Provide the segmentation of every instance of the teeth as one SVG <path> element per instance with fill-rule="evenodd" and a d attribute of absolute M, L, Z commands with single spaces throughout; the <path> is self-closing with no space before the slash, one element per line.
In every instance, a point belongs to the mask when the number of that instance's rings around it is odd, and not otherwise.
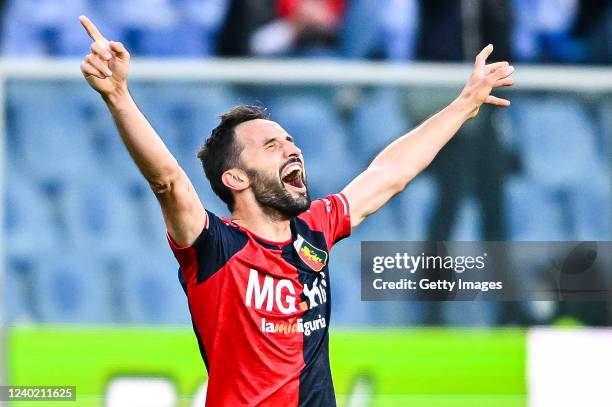
<path fill-rule="evenodd" d="M 292 164 L 287 167 L 283 173 L 283 178 L 285 177 L 294 171 L 301 171 L 301 166 L 298 164 Z"/>

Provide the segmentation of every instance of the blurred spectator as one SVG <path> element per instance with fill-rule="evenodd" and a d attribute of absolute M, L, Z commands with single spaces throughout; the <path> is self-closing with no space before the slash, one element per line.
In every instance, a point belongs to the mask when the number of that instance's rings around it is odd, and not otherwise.
<path fill-rule="evenodd" d="M 492 109 L 481 109 L 478 117 L 463 127 L 441 152 L 429 169 L 438 184 L 438 198 L 428 231 L 427 240 L 472 240 L 503 241 L 507 239 L 503 193 L 506 170 L 506 153 L 500 140 Z M 421 29 L 417 47 L 417 55 L 419 59 L 430 61 L 473 61 L 474 56 L 488 43 L 494 43 L 495 49 L 488 61 L 510 60 L 511 11 L 509 1 L 503 0 L 422 0 L 420 5 L 421 11 Z M 454 230 L 459 222 L 462 211 L 471 196 L 475 197 L 480 207 L 481 231 L 475 236 L 457 236 Z M 497 323 L 527 323 L 520 304 L 503 303 L 498 308 Z M 426 309 L 425 322 L 432 324 L 444 322 L 442 317 L 461 305 L 456 304 L 433 303 Z M 432 105 L 431 110 L 439 108 Z"/>
<path fill-rule="evenodd" d="M 608 0 L 501 0 L 491 1 L 469 0 L 354 0 L 348 3 L 341 37 L 340 52 L 344 57 L 375 59 L 410 60 L 416 58 L 434 61 L 459 61 L 476 52 L 483 38 L 511 37 L 512 41 L 494 41 L 496 48 L 493 58 L 497 55 L 512 55 L 513 60 L 530 62 L 573 63 L 610 63 L 612 51 L 610 46 L 612 35 L 612 3 Z"/>
<path fill-rule="evenodd" d="M 396 60 L 410 60 L 414 58 L 416 53 L 416 43 L 418 35 L 418 30 L 420 26 L 419 19 L 419 5 L 417 0 L 388 0 L 390 3 L 383 13 L 385 45 L 385 55 L 387 59 Z"/>
<path fill-rule="evenodd" d="M 0 0 L 0 33 L 3 33 L 4 31 L 5 22 L 6 6 L 7 5 L 5 0 Z"/>
<path fill-rule="evenodd" d="M 608 0 L 580 0 L 577 15 L 573 26 L 572 35 L 583 41 L 586 49 L 586 61 L 590 63 L 605 64 L 612 64 L 612 3 Z"/>
<path fill-rule="evenodd" d="M 528 62 L 608 64 L 612 62 L 612 2 L 604 0 L 361 0 L 134 0 L 123 2 L 108 0 L 14 0 L 0 3 L 3 9 L 2 52 L 7 55 L 34 56 L 52 55 L 69 56 L 81 55 L 88 46 L 88 39 L 82 36 L 76 18 L 81 14 L 89 15 L 98 21 L 109 38 L 125 42 L 133 55 L 198 57 L 218 54 L 222 56 L 327 56 L 339 54 L 348 58 L 402 60 L 458 61 L 474 52 L 482 42 L 481 37 L 487 38 L 512 31 L 511 52 L 500 49 L 503 44 L 496 40 L 497 51 L 501 55 L 511 54 L 514 60 Z"/>
<path fill-rule="evenodd" d="M 484 109 L 479 116 L 476 123 L 468 126 L 443 149 L 438 160 L 433 163 L 432 171 L 440 186 L 440 200 L 429 231 L 429 240 L 448 240 L 451 236 L 451 231 L 466 192 L 472 190 L 481 205 L 483 221 L 482 237 L 486 240 L 506 240 L 505 224 L 503 218 L 503 149 L 492 120 L 490 109 Z M 492 42 L 496 47 L 489 61 L 510 60 L 510 8 L 507 0 L 465 0 L 458 2 L 451 0 L 422 0 L 421 5 L 421 33 L 418 44 L 418 55 L 421 59 L 433 61 L 471 61 L 484 45 Z"/>
<path fill-rule="evenodd" d="M 246 55 L 267 56 L 329 55 L 333 54 L 338 30 L 344 10 L 345 4 L 344 0 L 232 0 L 220 39 L 219 48 L 219 54 L 223 56 L 242 56 Z"/>
<path fill-rule="evenodd" d="M 430 61 L 471 61 L 476 54 L 488 43 L 492 43 L 496 46 L 490 60 L 510 60 L 510 40 L 509 36 L 512 19 L 509 0 L 421 0 L 420 5 L 420 29 L 417 53 L 418 59 Z"/>
<path fill-rule="evenodd" d="M 413 0 L 385 0 L 383 8 L 378 0 L 355 0 L 349 4 L 343 35 L 343 52 L 348 57 L 374 57 L 379 56 L 396 59 L 411 59 L 415 54 L 418 59 L 429 61 L 471 61 L 487 42 L 496 46 L 490 60 L 510 60 L 510 36 L 512 24 L 510 0 L 422 0 L 417 3 Z M 435 161 L 432 170 L 441 188 L 441 197 L 434 220 L 430 226 L 429 239 L 444 240 L 449 238 L 461 204 L 469 185 L 477 185 L 474 192 L 478 197 L 483 213 L 483 237 L 488 240 L 504 240 L 506 236 L 502 204 L 503 153 L 488 108 L 479 115 L 478 125 L 463 131 L 464 135 L 456 136 L 440 153 L 443 158 Z M 417 12 L 420 17 L 418 22 L 414 19 L 406 19 L 411 28 L 401 29 L 401 19 Z M 426 115 L 442 106 L 440 101 L 431 100 L 430 106 L 422 109 Z M 370 33 L 367 23 L 370 19 L 375 27 Z M 417 37 L 416 26 L 420 27 Z"/>
<path fill-rule="evenodd" d="M 612 3 L 608 0 L 513 0 L 513 6 L 516 24 L 513 36 L 514 54 L 517 60 L 529 62 L 564 63 L 610 63 L 612 59 L 610 45 L 612 34 Z"/>

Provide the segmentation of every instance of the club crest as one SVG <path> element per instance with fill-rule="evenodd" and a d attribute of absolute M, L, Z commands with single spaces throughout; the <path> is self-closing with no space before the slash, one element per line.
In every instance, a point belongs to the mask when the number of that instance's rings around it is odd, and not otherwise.
<path fill-rule="evenodd" d="M 301 260 L 313 270 L 317 272 L 321 271 L 325 266 L 327 262 L 328 255 L 326 251 L 320 249 L 314 246 L 303 238 L 302 236 L 298 235 L 296 240 L 294 242 L 294 246 Z"/>

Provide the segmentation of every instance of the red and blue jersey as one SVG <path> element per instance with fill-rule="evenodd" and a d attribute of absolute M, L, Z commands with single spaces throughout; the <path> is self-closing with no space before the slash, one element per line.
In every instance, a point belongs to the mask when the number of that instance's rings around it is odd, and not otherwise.
<path fill-rule="evenodd" d="M 226 218 L 220 219 L 208 210 L 206 224 L 201 234 L 191 246 L 179 247 L 168 234 L 171 248 L 180 265 L 179 279 L 186 293 L 194 329 L 202 356 L 208 372 L 207 406 L 334 406 L 335 399 L 328 354 L 328 334 L 331 306 L 328 263 L 330 250 L 337 241 L 349 235 L 351 230 L 348 203 L 343 194 L 335 194 L 312 202 L 309 210 L 290 220 L 291 238 L 284 242 L 272 242 L 259 237 Z"/>

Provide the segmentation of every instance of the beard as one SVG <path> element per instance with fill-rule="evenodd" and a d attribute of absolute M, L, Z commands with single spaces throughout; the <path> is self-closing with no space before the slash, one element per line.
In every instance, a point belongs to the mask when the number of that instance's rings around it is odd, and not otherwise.
<path fill-rule="evenodd" d="M 300 193 L 298 197 L 294 197 L 285 187 L 282 181 L 274 177 L 252 169 L 244 169 L 251 181 L 251 185 L 255 199 L 267 215 L 273 218 L 286 220 L 296 216 L 310 208 L 311 200 L 305 180 L 306 192 Z"/>

